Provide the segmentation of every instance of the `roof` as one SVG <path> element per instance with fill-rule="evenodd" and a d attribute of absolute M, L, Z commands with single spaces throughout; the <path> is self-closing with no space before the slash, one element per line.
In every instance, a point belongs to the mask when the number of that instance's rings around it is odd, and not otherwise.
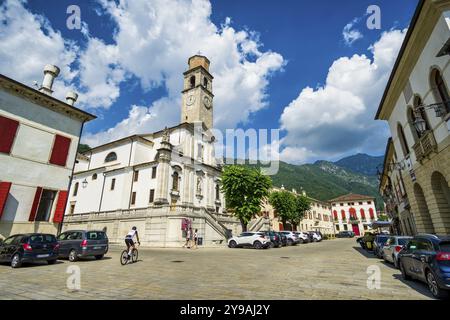
<path fill-rule="evenodd" d="M 369 199 L 375 199 L 375 197 L 371 196 L 357 194 L 353 194 L 351 193 L 346 195 L 345 195 L 329 200 L 329 202 L 335 202 L 344 201 L 342 202 L 349 201 L 353 201 Z"/>
<path fill-rule="evenodd" d="M 7 90 L 11 91 L 13 94 L 18 95 L 25 99 L 29 100 L 36 104 L 38 104 L 53 110 L 60 113 L 67 114 L 71 114 L 79 118 L 85 122 L 91 120 L 96 119 L 96 116 L 77 108 L 70 105 L 65 102 L 58 99 L 26 85 L 8 77 L 0 73 L 0 86 Z"/>

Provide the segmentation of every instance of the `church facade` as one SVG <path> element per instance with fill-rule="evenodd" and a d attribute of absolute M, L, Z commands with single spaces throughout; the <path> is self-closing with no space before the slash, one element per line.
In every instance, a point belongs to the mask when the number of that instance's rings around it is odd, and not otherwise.
<path fill-rule="evenodd" d="M 209 60 L 203 56 L 195 55 L 188 60 L 189 68 L 184 74 L 184 88 L 182 94 L 181 120 L 179 125 L 156 132 L 131 136 L 96 147 L 78 156 L 67 204 L 63 230 L 86 229 L 106 230 L 111 243 L 121 243 L 131 227 L 137 226 L 143 246 L 179 247 L 184 241 L 187 226 L 197 230 L 203 245 L 211 246 L 223 244 L 230 233 L 237 234 L 242 230 L 239 221 L 226 212 L 224 196 L 220 190 L 221 164 L 214 158 L 214 137 L 210 130 L 213 124 L 213 77 L 209 72 Z"/>

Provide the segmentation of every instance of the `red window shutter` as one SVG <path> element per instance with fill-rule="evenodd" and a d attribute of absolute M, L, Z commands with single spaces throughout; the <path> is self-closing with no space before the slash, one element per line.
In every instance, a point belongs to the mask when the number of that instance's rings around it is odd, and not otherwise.
<path fill-rule="evenodd" d="M 61 166 L 65 166 L 66 164 L 67 159 L 71 142 L 71 139 L 69 138 L 58 135 L 57 136 L 56 134 L 54 143 L 50 160 L 50 163 L 53 164 Z"/>
<path fill-rule="evenodd" d="M 0 182 L 0 218 L 2 217 L 3 211 L 5 207 L 7 200 L 9 194 L 10 188 L 12 184 L 11 182 Z"/>
<path fill-rule="evenodd" d="M 343 220 L 347 219 L 346 218 L 346 215 L 344 210 L 341 210 L 342 221 Z"/>
<path fill-rule="evenodd" d="M 350 208 L 349 211 L 350 217 L 354 218 L 355 219 L 357 218 L 356 214 L 356 210 L 354 208 Z"/>
<path fill-rule="evenodd" d="M 335 218 L 333 219 L 338 220 L 338 214 L 336 210 L 333 211 L 334 217 Z"/>
<path fill-rule="evenodd" d="M 364 209 L 362 209 L 360 210 L 361 216 L 362 217 L 360 218 L 365 219 L 365 213 Z"/>
<path fill-rule="evenodd" d="M 372 208 L 369 209 L 370 218 L 373 219 L 374 219 L 374 212 Z"/>
<path fill-rule="evenodd" d="M 54 223 L 58 223 L 62 222 L 62 221 L 64 214 L 68 196 L 68 192 L 66 191 L 59 191 L 58 199 L 57 202 L 54 214 L 53 221 Z"/>
<path fill-rule="evenodd" d="M 37 187 L 34 199 L 31 210 L 29 218 L 29 221 L 34 221 L 36 216 L 37 211 L 39 204 L 42 192 L 42 188 L 41 187 Z"/>
<path fill-rule="evenodd" d="M 19 122 L 2 116 L 0 116 L 0 152 L 9 154 L 11 150 L 14 140 L 19 124 Z"/>

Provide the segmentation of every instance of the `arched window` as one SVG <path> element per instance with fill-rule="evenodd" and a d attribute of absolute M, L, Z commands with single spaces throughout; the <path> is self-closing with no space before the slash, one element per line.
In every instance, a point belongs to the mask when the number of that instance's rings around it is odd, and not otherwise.
<path fill-rule="evenodd" d="M 432 88 L 434 92 L 437 102 L 439 102 L 444 103 L 444 109 L 446 113 L 450 113 L 450 97 L 444 80 L 439 70 L 437 69 L 433 69 L 431 75 L 431 80 Z"/>
<path fill-rule="evenodd" d="M 333 211 L 334 219 L 337 220 L 338 220 L 338 214 L 336 210 Z"/>
<path fill-rule="evenodd" d="M 179 176 L 178 172 L 175 171 L 172 176 L 173 180 L 172 181 L 172 190 L 177 191 L 178 191 L 179 183 Z"/>
<path fill-rule="evenodd" d="M 344 210 L 341 210 L 341 214 L 342 220 L 346 220 L 346 215 Z"/>
<path fill-rule="evenodd" d="M 95 172 L 92 176 L 92 180 L 96 180 L 97 179 L 97 175 Z"/>
<path fill-rule="evenodd" d="M 203 85 L 206 89 L 208 85 L 208 79 L 205 77 L 204 77 L 203 81 Z"/>
<path fill-rule="evenodd" d="M 79 184 L 77 181 L 74 186 L 73 196 L 77 196 L 79 185 Z"/>
<path fill-rule="evenodd" d="M 361 208 L 360 210 L 360 214 L 362 219 L 365 219 L 365 213 L 364 209 Z"/>
<path fill-rule="evenodd" d="M 404 156 L 406 157 L 410 152 L 404 132 L 402 127 L 399 122 L 399 124 L 397 126 L 397 131 L 398 137 L 400 141 L 401 146 Z"/>
<path fill-rule="evenodd" d="M 414 124 L 415 120 L 415 116 L 414 111 L 412 107 L 408 107 L 407 110 L 407 118 L 409 126 L 411 130 L 412 135 L 414 139 L 414 142 L 417 142 L 420 136 L 420 135 L 416 128 Z"/>
<path fill-rule="evenodd" d="M 353 208 L 350 208 L 349 211 L 350 217 L 354 219 L 357 219 L 356 212 L 357 211 Z"/>
<path fill-rule="evenodd" d="M 116 161 L 117 159 L 117 154 L 114 152 L 112 152 L 108 154 L 105 159 L 105 162 L 109 162 Z"/>
<path fill-rule="evenodd" d="M 427 115 L 424 108 L 416 109 L 420 106 L 422 106 L 422 101 L 420 97 L 419 96 L 415 96 L 414 101 L 414 110 L 420 110 L 418 111 L 420 114 L 421 118 L 425 121 L 426 127 L 426 131 L 430 130 L 430 127 Z M 420 137 L 420 133 L 418 133 L 419 138 Z"/>
<path fill-rule="evenodd" d="M 191 76 L 190 79 L 190 86 L 191 88 L 195 87 L 195 76 Z"/>

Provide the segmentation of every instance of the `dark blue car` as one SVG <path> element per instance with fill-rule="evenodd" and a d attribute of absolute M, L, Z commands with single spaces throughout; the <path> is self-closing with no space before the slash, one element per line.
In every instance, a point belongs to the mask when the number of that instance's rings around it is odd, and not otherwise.
<path fill-rule="evenodd" d="M 400 251 L 399 256 L 400 260 L 399 264 L 403 279 L 408 280 L 412 278 L 419 280 L 428 284 L 430 290 L 434 297 L 441 299 L 447 297 L 450 289 L 450 236 L 424 235 L 419 235 L 411 239 L 405 247 Z"/>
<path fill-rule="evenodd" d="M 46 261 L 50 264 L 53 264 L 57 261 L 59 249 L 59 245 L 54 235 L 48 234 L 33 233 L 31 234 L 21 234 L 13 235 L 0 242 L 0 262 L 7 262 L 11 264 L 11 267 L 16 268 L 20 267 L 24 263 L 29 263 L 33 262 Z"/>

